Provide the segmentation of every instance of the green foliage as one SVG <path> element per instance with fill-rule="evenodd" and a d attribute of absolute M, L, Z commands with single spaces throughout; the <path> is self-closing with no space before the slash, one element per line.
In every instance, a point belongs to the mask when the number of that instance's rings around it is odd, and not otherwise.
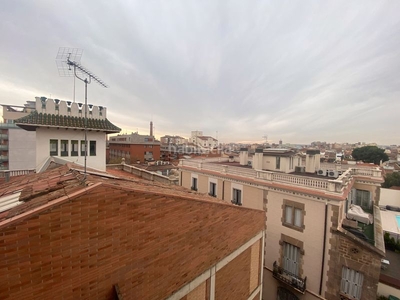
<path fill-rule="evenodd" d="M 389 160 L 388 154 L 384 153 L 384 150 L 379 148 L 375 146 L 364 146 L 366 147 L 357 148 L 353 150 L 352 155 L 353 158 L 358 161 L 360 160 L 366 163 L 373 163 L 379 165 L 380 161 L 382 160 L 383 162 Z"/>
<path fill-rule="evenodd" d="M 383 188 L 389 188 L 393 186 L 400 186 L 400 174 L 399 172 L 395 172 L 391 174 L 387 174 L 385 177 L 385 180 L 383 184 L 382 185 Z"/>
<path fill-rule="evenodd" d="M 391 235 L 387 232 L 385 232 L 384 237 L 385 248 L 392 251 L 400 251 L 400 240 L 399 240 L 396 242 L 394 238 L 389 236 Z"/>

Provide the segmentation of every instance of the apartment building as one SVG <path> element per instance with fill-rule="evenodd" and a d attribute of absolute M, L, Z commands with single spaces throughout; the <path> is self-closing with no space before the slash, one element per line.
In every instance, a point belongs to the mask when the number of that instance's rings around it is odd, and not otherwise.
<path fill-rule="evenodd" d="M 211 150 L 217 147 L 218 147 L 218 140 L 210 136 L 204 136 L 202 131 L 192 131 L 190 141 L 197 146 L 204 150 Z"/>
<path fill-rule="evenodd" d="M 229 205 L 220 200 L 188 191 L 178 186 L 151 182 L 137 178 L 117 177 L 104 173 L 89 173 L 82 185 L 82 175 L 77 165 L 69 164 L 40 173 L 12 179 L 7 183 L 0 185 L 0 299 L 137 299 L 200 300 L 213 299 L 262 300 L 262 264 L 265 229 L 265 213 L 252 209 L 243 209 Z"/>
<path fill-rule="evenodd" d="M 137 162 L 141 163 L 160 160 L 160 149 L 161 145 L 159 141 L 156 140 L 154 136 L 150 135 L 141 135 L 136 132 L 135 133 L 113 136 L 109 138 L 109 142 L 110 160 L 124 158 L 126 163 L 132 164 Z"/>
<path fill-rule="evenodd" d="M 263 299 L 376 299 L 377 288 L 379 280 L 381 261 L 385 254 L 379 208 L 380 185 L 383 181 L 380 168 L 373 166 L 368 166 L 321 164 L 319 150 L 307 150 L 304 166 L 297 155 L 288 150 L 257 149 L 252 157 L 246 149 L 241 149 L 239 157 L 234 163 L 224 158 L 181 160 L 180 165 L 180 184 L 184 187 L 211 195 L 228 203 L 242 207 L 263 210 L 266 216 L 266 228 L 264 262 Z M 354 205 L 362 208 L 368 219 L 362 222 L 347 218 Z"/>
<path fill-rule="evenodd" d="M 185 137 L 177 136 L 166 135 L 160 138 L 161 145 L 162 144 L 169 144 L 180 145 L 188 143 L 188 139 L 184 138 Z"/>
<path fill-rule="evenodd" d="M 29 169 L 34 170 L 36 163 L 35 159 L 36 155 L 36 133 L 25 131 L 18 127 L 14 122 L 15 120 L 25 116 L 35 109 L 35 101 L 28 101 L 24 106 L 2 104 L 3 118 L 3 123 L 0 123 L 0 170 L 25 170 Z"/>
<path fill-rule="evenodd" d="M 99 170 L 105 171 L 106 167 L 106 135 L 112 133 L 116 133 L 120 132 L 120 128 L 111 123 L 107 118 L 107 110 L 104 106 L 85 105 L 81 103 L 74 103 L 57 99 L 48 99 L 44 97 L 36 97 L 35 108 L 27 115 L 14 121 L 17 126 L 27 131 L 36 133 L 35 146 L 35 168 L 36 172 L 40 172 L 46 169 L 54 157 L 61 159 L 58 161 L 73 162 L 82 165 L 86 163 L 88 167 Z M 88 119 L 85 121 L 85 114 Z"/>

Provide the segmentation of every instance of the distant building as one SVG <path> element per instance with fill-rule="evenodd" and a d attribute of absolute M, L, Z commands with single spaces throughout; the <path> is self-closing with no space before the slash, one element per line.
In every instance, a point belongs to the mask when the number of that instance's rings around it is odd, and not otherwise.
<path fill-rule="evenodd" d="M 197 146 L 204 150 L 211 150 L 217 147 L 218 147 L 218 140 L 210 136 L 204 136 L 202 131 L 192 131 L 191 134 L 191 142 Z"/>
<path fill-rule="evenodd" d="M 0 256 L 0 299 L 133 299 L 148 300 L 161 299 L 176 300 L 215 299 L 262 300 L 262 289 L 265 218 L 264 212 L 251 209 L 241 209 L 205 195 L 193 193 L 176 186 L 168 186 L 135 178 L 135 181 L 98 173 L 87 176 L 86 185 L 82 185 L 81 175 L 71 163 L 61 167 L 37 174 L 16 178 L 5 184 L 0 185 L 0 235 L 1 239 Z"/>
<path fill-rule="evenodd" d="M 110 160 L 124 158 L 126 163 L 131 164 L 139 162 L 142 163 L 156 160 L 160 160 L 160 142 L 156 140 L 154 136 L 148 135 L 141 135 L 136 132 L 131 134 L 125 135 L 121 135 L 113 136 L 109 138 L 109 142 Z"/>
<path fill-rule="evenodd" d="M 3 111 L 3 123 L 0 123 L 0 170 L 24 170 L 29 169 L 34 170 L 36 166 L 36 133 L 25 131 L 18 127 L 14 122 L 15 120 L 25 116 L 35 109 L 35 101 L 29 101 L 23 106 L 8 105 L 2 104 Z"/>
<path fill-rule="evenodd" d="M 166 135 L 160 138 L 161 145 L 162 144 L 173 144 L 180 145 L 188 143 L 188 139 L 178 136 L 177 136 Z"/>
<path fill-rule="evenodd" d="M 36 97 L 35 110 L 33 110 L 27 115 L 14 121 L 17 126 L 30 132 L 36 132 L 36 141 L 35 150 L 36 154 L 35 165 L 36 172 L 40 172 L 46 169 L 54 157 L 66 162 L 68 161 L 83 165 L 85 160 L 85 128 L 86 126 L 87 138 L 86 161 L 88 167 L 95 169 L 104 171 L 106 168 L 106 135 L 110 133 L 119 133 L 121 129 L 114 125 L 107 119 L 106 112 L 106 108 L 102 106 L 95 106 L 90 104 L 86 107 L 81 103 L 73 103 L 70 101 L 63 101 L 56 99 L 49 99 Z M 87 110 L 87 124 L 85 127 L 85 110 Z"/>

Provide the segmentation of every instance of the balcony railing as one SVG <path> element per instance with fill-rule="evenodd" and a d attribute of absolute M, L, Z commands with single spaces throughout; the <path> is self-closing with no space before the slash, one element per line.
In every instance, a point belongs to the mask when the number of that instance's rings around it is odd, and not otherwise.
<path fill-rule="evenodd" d="M 6 155 L 0 155 L 0 161 L 8 161 L 8 156 Z"/>
<path fill-rule="evenodd" d="M 273 277 L 282 282 L 293 288 L 295 290 L 303 294 L 305 293 L 306 289 L 306 281 L 307 277 L 304 278 L 304 279 L 291 273 L 278 265 L 276 261 L 273 264 Z"/>
<path fill-rule="evenodd" d="M 1 134 L 0 135 L 0 139 L 7 140 L 8 140 L 8 134 L 3 134 L 5 133 Z"/>
<path fill-rule="evenodd" d="M 0 145 L 0 150 L 4 150 L 2 151 L 7 150 L 8 150 L 8 145 Z"/>

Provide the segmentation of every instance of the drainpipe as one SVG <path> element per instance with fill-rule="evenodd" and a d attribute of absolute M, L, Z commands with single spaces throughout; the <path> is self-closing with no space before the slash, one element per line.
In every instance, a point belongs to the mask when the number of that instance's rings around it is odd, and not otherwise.
<path fill-rule="evenodd" d="M 224 185 L 225 181 L 223 179 L 222 184 L 222 200 L 224 200 Z"/>
<path fill-rule="evenodd" d="M 180 171 L 180 186 L 182 186 L 182 171 Z"/>
<path fill-rule="evenodd" d="M 326 243 L 326 238 L 327 220 L 328 206 L 326 202 L 325 204 L 325 215 L 324 230 L 323 247 L 322 259 L 321 274 L 320 284 L 319 295 L 323 294 L 322 293 L 323 278 L 324 270 L 325 255 Z"/>

